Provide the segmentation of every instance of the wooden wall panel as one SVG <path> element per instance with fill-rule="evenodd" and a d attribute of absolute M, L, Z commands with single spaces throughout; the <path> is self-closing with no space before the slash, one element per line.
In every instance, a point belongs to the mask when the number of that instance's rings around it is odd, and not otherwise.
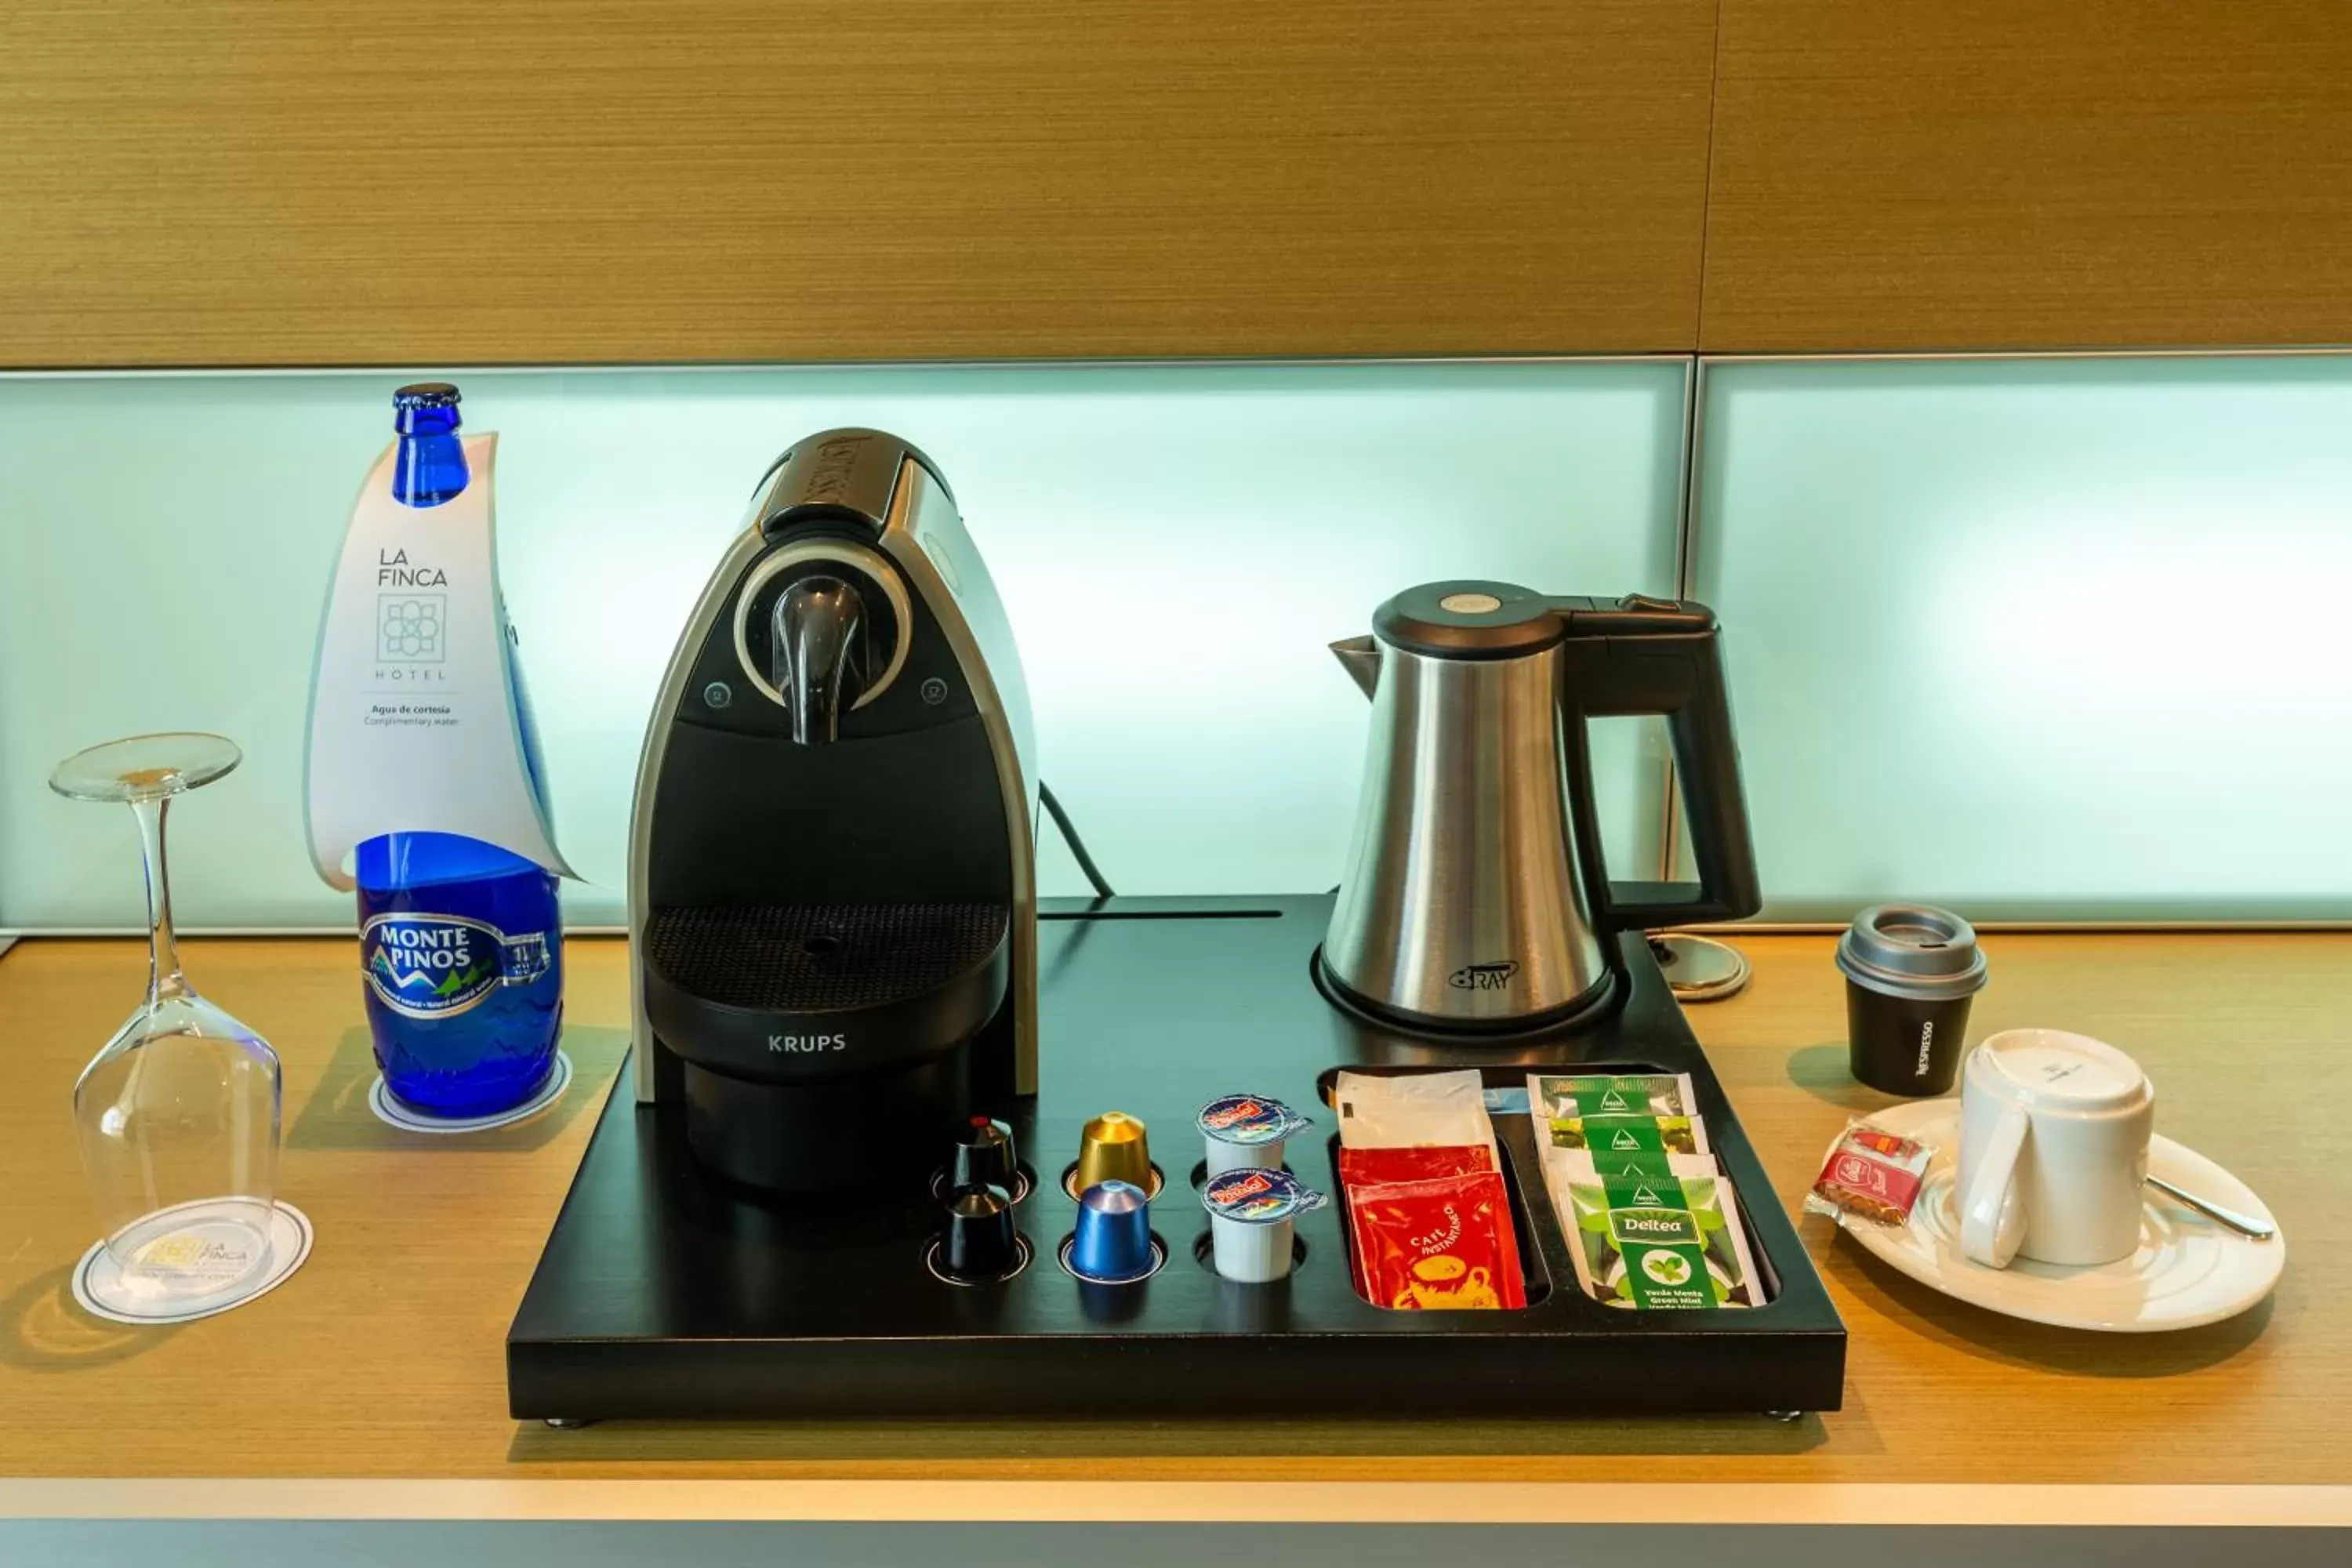
<path fill-rule="evenodd" d="M 1722 0 L 1701 342 L 1710 351 L 2352 343 L 2352 5 L 2328 0 Z"/>
<path fill-rule="evenodd" d="M 379 363 L 1687 349 L 1695 334 L 1715 0 L 1470 0 L 1455 6 L 1269 6 L 1252 0 L 1037 0 L 1013 6 L 947 0 L 11 0 L 0 9 L 0 365 Z"/>

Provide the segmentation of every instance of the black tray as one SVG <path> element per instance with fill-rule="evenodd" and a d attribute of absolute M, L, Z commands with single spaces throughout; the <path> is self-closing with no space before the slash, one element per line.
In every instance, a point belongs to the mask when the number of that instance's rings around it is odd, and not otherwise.
<path fill-rule="evenodd" d="M 1535 1041 L 1443 1046 L 1383 1030 L 1333 1009 L 1309 975 L 1329 899 L 1286 897 L 1246 900 L 1137 900 L 1052 908 L 1042 923 L 1042 1094 L 1009 1115 L 1035 1184 L 1017 1210 L 1034 1257 L 1017 1278 L 980 1288 L 945 1283 L 925 1261 L 938 1211 L 929 1205 L 765 1204 L 720 1189 L 691 1165 L 677 1109 L 636 1106 L 623 1071 L 508 1337 L 511 1414 L 549 1419 L 1286 1414 L 1601 1414 L 1830 1410 L 1840 1406 L 1846 1333 L 1723 1091 L 1638 933 L 1622 939 L 1629 987 L 1622 1007 L 1575 1033 Z M 1716 1150 L 1742 1198 L 1748 1239 L 1772 1298 L 1755 1310 L 1640 1312 L 1601 1306 L 1579 1291 L 1524 1114 L 1495 1117 L 1514 1194 L 1530 1304 L 1519 1311 L 1424 1312 L 1377 1310 L 1353 1294 L 1320 1078 L 1334 1068 L 1481 1067 L 1490 1086 L 1520 1085 L 1528 1066 L 1570 1063 L 1689 1071 Z M 1316 1116 L 1318 1127 L 1288 1145 L 1291 1167 L 1336 1200 L 1297 1222 L 1305 1258 L 1287 1281 L 1247 1287 L 1218 1279 L 1205 1263 L 1206 1220 L 1191 1184 L 1201 1152 L 1192 1114 L 1210 1098 L 1238 1091 L 1275 1095 Z M 1059 1183 L 1087 1118 L 1111 1108 L 1146 1118 L 1166 1184 L 1152 1211 L 1167 1263 L 1139 1285 L 1087 1286 L 1056 1261 L 1076 1207 Z"/>

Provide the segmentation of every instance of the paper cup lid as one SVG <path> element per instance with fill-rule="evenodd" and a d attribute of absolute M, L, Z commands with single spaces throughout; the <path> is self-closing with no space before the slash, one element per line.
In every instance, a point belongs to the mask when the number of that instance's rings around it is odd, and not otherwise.
<path fill-rule="evenodd" d="M 1884 994 L 1921 1001 L 1947 1000 L 1972 994 L 1985 984 L 1989 966 L 1969 922 L 1953 912 L 1925 905 L 1886 904 L 1863 910 L 1841 940 L 1835 955 L 1838 967 L 1854 982 Z"/>

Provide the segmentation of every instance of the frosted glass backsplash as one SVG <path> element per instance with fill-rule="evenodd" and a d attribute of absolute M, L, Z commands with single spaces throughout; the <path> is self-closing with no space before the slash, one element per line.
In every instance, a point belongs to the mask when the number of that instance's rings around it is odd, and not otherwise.
<path fill-rule="evenodd" d="M 1382 364 L 473 372 L 460 375 L 469 430 L 499 430 L 501 560 L 554 778 L 559 837 L 589 881 L 566 894 L 575 923 L 618 921 L 629 791 L 649 700 L 681 622 L 768 461 L 797 437 L 834 424 L 875 424 L 917 440 L 945 468 L 1008 603 L 1032 685 L 1044 769 L 1121 891 L 1178 893 L 1321 889 L 1338 879 L 1360 763 L 1366 708 L 1322 645 L 1362 630 L 1387 593 L 1433 576 L 1494 576 L 1564 593 L 1666 592 L 1675 582 L 1685 365 L 1681 360 Z M 1721 613 L 1769 916 L 1838 919 L 1883 898 L 1927 898 L 1984 919 L 2352 919 L 2352 646 L 2340 627 L 2352 583 L 2352 356 L 1709 363 L 1693 521 L 1695 591 Z M 216 728 L 245 744 L 248 763 L 174 816 L 182 914 L 194 925 L 327 926 L 349 921 L 348 904 L 313 880 L 300 841 L 300 746 L 309 668 L 327 574 L 362 470 L 389 437 L 391 373 L 0 376 L 0 928 L 133 924 L 139 896 L 129 814 L 52 798 L 41 780 L 68 751 L 143 728 Z M 1663 750 L 1652 725 L 1612 721 L 1601 738 L 1601 784 L 1613 870 L 1644 877 L 1655 862 Z M 1040 837 L 1047 892 L 1085 888 L 1051 830 Z"/>
<path fill-rule="evenodd" d="M 459 375 L 468 431 L 498 430 L 502 573 L 548 753 L 560 840 L 588 882 L 566 892 L 574 923 L 618 922 L 632 774 L 655 686 L 684 618 L 770 460 L 798 437 L 832 425 L 872 424 L 913 439 L 941 463 L 1007 602 L 1032 688 L 1044 772 L 1123 893 L 1320 889 L 1337 880 L 1360 771 L 1366 706 L 1323 645 L 1360 631 L 1389 592 L 1435 576 L 1491 576 L 1561 593 L 1663 592 L 1673 585 L 1685 363 L 1666 361 L 1384 365 L 474 372 Z M 137 921 L 138 877 L 129 814 L 53 798 L 41 784 L 53 762 L 86 743 L 148 729 L 217 729 L 246 747 L 247 766 L 175 811 L 172 840 L 182 919 L 194 925 L 331 925 L 350 921 L 349 902 L 315 882 L 301 842 L 300 755 L 309 672 L 326 581 L 362 474 L 390 437 L 389 391 L 409 376 L 390 373 L 0 376 L 0 928 L 123 925 Z M 1604 737 L 1600 779 L 1617 875 L 1651 874 L 1661 752 L 1647 729 L 1616 723 Z M 1050 829 L 1042 836 L 1045 890 L 1085 889 Z"/>
<path fill-rule="evenodd" d="M 1857 905 L 1901 896 L 1946 903 L 1979 919 L 2352 919 L 2352 357 L 1715 363 L 1705 374 L 1696 588 L 1722 616 L 1769 914 L 1845 918 Z"/>

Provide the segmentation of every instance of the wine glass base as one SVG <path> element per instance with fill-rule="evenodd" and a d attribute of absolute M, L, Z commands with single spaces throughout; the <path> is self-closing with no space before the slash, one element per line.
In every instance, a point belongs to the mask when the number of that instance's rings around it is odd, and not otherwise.
<path fill-rule="evenodd" d="M 511 1125 L 534 1117 L 562 1098 L 572 1080 L 574 1068 L 567 1053 L 558 1049 L 543 1085 L 525 1101 L 506 1110 L 482 1116 L 460 1118 L 437 1117 L 407 1105 L 392 1094 L 381 1074 L 373 1081 L 368 1096 L 368 1106 L 380 1121 L 403 1131 L 436 1134 L 457 1134 L 485 1131 Z"/>
<path fill-rule="evenodd" d="M 212 783 L 235 769 L 243 759 L 239 747 L 224 736 L 202 731 L 170 731 L 128 737 L 85 749 L 58 764 L 49 779 L 50 787 L 58 794 L 79 800 L 121 803 L 164 799 Z"/>
<path fill-rule="evenodd" d="M 186 1322 L 225 1312 L 276 1289 L 308 1259 L 315 1238 L 312 1225 L 302 1212 L 281 1201 L 273 1205 L 265 1258 L 235 1274 L 187 1262 L 253 1237 L 251 1227 L 242 1216 L 251 1206 L 230 1200 L 202 1200 L 162 1211 L 141 1223 L 140 1257 L 161 1259 L 152 1267 L 125 1268 L 103 1242 L 93 1245 L 73 1270 L 72 1288 L 76 1302 L 93 1315 L 117 1322 L 154 1325 Z"/>

